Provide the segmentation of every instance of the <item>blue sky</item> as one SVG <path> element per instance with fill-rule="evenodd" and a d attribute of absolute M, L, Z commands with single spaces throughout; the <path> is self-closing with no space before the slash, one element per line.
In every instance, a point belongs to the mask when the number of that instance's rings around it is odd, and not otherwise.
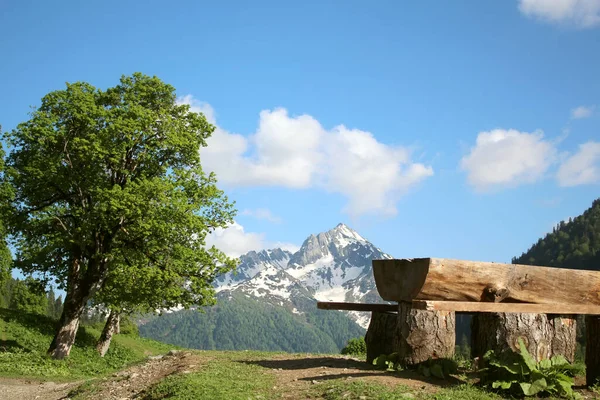
<path fill-rule="evenodd" d="M 48 91 L 64 88 L 65 82 L 86 81 L 102 89 L 116 84 L 120 76 L 138 71 L 157 76 L 176 87 L 180 100 L 205 113 L 219 128 L 201 153 L 205 167 L 216 172 L 222 187 L 240 210 L 234 226 L 210 239 L 231 254 L 278 245 L 299 246 L 309 234 L 329 229 L 343 221 L 395 258 L 427 256 L 506 262 L 526 249 L 560 220 L 582 213 L 600 193 L 600 0 L 430 1 L 411 2 L 389 1 L 242 1 L 116 2 L 0 0 L 0 123 L 5 131 L 14 128 Z"/>

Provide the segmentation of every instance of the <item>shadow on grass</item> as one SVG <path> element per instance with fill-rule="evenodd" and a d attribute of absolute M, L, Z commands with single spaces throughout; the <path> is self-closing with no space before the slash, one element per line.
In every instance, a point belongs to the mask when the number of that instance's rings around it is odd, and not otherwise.
<path fill-rule="evenodd" d="M 256 365 L 266 368 L 274 369 L 293 370 L 316 368 L 326 367 L 331 368 L 352 368 L 362 370 L 370 370 L 377 371 L 373 366 L 361 361 L 356 360 L 331 357 L 320 357 L 316 358 L 295 358 L 272 360 L 267 359 L 263 360 L 245 360 L 239 362 Z"/>
<path fill-rule="evenodd" d="M 15 340 L 1 340 L 0 338 L 0 352 L 4 352 L 13 353 L 17 351 L 17 350 L 25 352 L 31 352 L 31 350 L 26 348 L 21 345 Z"/>
<path fill-rule="evenodd" d="M 16 310 L 0 308 L 0 320 L 8 324 L 13 322 L 21 325 L 31 331 L 36 332 L 46 337 L 50 340 L 54 337 L 57 326 L 57 321 L 47 316 Z M 97 338 L 93 335 L 87 332 L 85 326 L 78 329 L 75 346 L 80 347 L 87 347 L 95 345 Z M 18 348 L 25 351 L 33 351 L 24 347 L 18 343 L 18 337 L 17 340 L 8 340 L 0 341 L 0 349 L 4 346 L 3 342 L 11 342 L 11 348 L 16 349 Z M 10 351 L 10 348 L 4 351 Z"/>
<path fill-rule="evenodd" d="M 338 379 L 383 376 L 392 379 L 396 378 L 400 379 L 418 381 L 425 383 L 442 387 L 447 387 L 464 384 L 464 382 L 452 376 L 442 379 L 431 377 L 427 377 L 413 370 L 391 371 L 384 371 L 364 361 L 330 357 L 320 357 L 316 358 L 294 358 L 274 360 L 270 359 L 260 360 L 241 360 L 237 362 L 255 365 L 270 369 L 281 370 L 313 370 L 297 380 L 304 381 L 325 381 Z M 322 373 L 327 370 L 327 374 Z"/>

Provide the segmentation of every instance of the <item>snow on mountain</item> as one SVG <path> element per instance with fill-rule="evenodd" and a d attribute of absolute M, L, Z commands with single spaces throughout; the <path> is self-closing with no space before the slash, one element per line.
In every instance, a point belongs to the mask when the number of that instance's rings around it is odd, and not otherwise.
<path fill-rule="evenodd" d="M 233 288 L 237 285 L 254 277 L 262 271 L 269 268 L 282 269 L 287 265 L 292 254 L 289 251 L 280 249 L 271 249 L 273 250 L 251 251 L 240 257 L 240 263 L 236 269 L 236 271 L 230 272 L 217 278 L 216 283 L 216 292 Z"/>
<path fill-rule="evenodd" d="M 258 252 L 252 251 L 239 258 L 241 262 L 237 270 L 237 274 L 229 273 L 217 280 L 216 291 L 225 293 L 236 291 L 278 305 L 287 307 L 294 312 L 301 313 L 303 307 L 315 307 L 314 301 L 343 301 L 384 303 L 377 293 L 372 272 L 371 260 L 376 259 L 393 258 L 376 247 L 352 229 L 343 224 L 338 224 L 335 228 L 317 235 L 310 235 L 304 242 L 299 250 L 294 254 L 280 249 L 266 250 Z M 371 313 L 347 312 L 348 316 L 364 328 L 368 326 Z"/>

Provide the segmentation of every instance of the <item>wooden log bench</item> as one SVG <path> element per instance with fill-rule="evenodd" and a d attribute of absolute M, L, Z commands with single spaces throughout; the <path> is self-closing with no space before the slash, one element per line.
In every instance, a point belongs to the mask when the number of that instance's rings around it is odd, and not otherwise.
<path fill-rule="evenodd" d="M 586 373 L 588 385 L 593 385 L 600 377 L 600 272 L 535 266 L 430 258 L 411 259 L 373 260 L 373 271 L 378 292 L 382 299 L 396 304 L 377 304 L 318 302 L 318 309 L 369 311 L 373 314 L 366 336 L 368 361 L 384 353 L 398 352 L 405 364 L 416 364 L 429 358 L 452 357 L 455 346 L 455 314 L 475 314 L 472 330 L 472 347 L 476 354 L 492 349 L 499 350 L 509 347 L 516 351 L 517 338 L 523 338 L 530 352 L 538 359 L 548 358 L 555 354 L 562 354 L 572 361 L 575 353 L 575 315 L 585 315 L 586 327 Z M 499 334 L 507 326 L 515 329 L 510 335 Z"/>

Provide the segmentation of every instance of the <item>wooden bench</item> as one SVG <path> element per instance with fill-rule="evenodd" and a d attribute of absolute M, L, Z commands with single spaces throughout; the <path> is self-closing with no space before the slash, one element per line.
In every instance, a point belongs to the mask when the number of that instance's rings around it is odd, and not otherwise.
<path fill-rule="evenodd" d="M 421 362 L 430 357 L 448 357 L 453 355 L 455 343 L 455 314 L 474 314 L 477 323 L 473 324 L 473 346 L 479 352 L 501 345 L 515 347 L 516 337 L 523 337 L 536 358 L 541 359 L 556 354 L 571 353 L 570 360 L 575 356 L 575 315 L 585 315 L 586 329 L 586 364 L 588 385 L 593 385 L 600 376 L 600 272 L 511 264 L 428 258 L 393 260 L 373 260 L 373 271 L 378 292 L 383 299 L 395 304 L 378 304 L 331 302 L 318 302 L 317 307 L 321 309 L 371 312 L 371 321 L 365 337 L 368 361 L 384 353 L 398 352 L 407 364 Z M 511 324 L 513 319 L 519 327 L 513 337 L 495 338 L 493 332 Z M 534 329 L 543 329 L 543 335 L 531 335 Z"/>

